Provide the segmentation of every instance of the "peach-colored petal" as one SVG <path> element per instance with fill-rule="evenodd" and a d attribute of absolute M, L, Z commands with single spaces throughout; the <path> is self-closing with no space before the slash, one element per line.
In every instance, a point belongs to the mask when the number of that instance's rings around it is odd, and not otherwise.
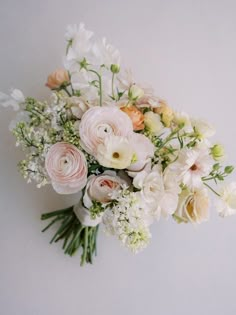
<path fill-rule="evenodd" d="M 134 131 L 143 130 L 144 128 L 144 117 L 143 113 L 134 106 L 125 106 L 121 108 L 120 109 L 129 116 L 133 124 L 133 129 Z"/>
<path fill-rule="evenodd" d="M 69 76 L 67 70 L 63 69 L 58 69 L 49 75 L 47 81 L 46 86 L 50 88 L 50 89 L 54 89 L 59 88 L 62 84 L 67 83 L 70 81 Z"/>

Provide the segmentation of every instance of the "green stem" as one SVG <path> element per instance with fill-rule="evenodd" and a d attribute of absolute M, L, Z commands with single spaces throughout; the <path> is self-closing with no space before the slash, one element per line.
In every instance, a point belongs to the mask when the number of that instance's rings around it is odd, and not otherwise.
<path fill-rule="evenodd" d="M 115 101 L 115 99 L 116 99 L 114 91 L 114 83 L 115 73 L 112 73 L 112 95 Z"/>
<path fill-rule="evenodd" d="M 81 261 L 81 266 L 83 266 L 85 262 L 87 254 L 88 240 L 88 227 L 85 227 L 84 232 L 85 236 L 84 234 L 84 242 L 83 249 L 83 253 Z"/>
<path fill-rule="evenodd" d="M 99 86 L 99 90 L 100 102 L 100 106 L 102 106 L 102 80 L 101 76 L 97 71 L 93 70 L 88 70 L 88 71 L 96 74 L 98 78 Z"/>
<path fill-rule="evenodd" d="M 63 86 L 62 88 L 67 94 L 67 95 L 71 97 L 73 95 L 68 91 L 67 87 Z"/>
<path fill-rule="evenodd" d="M 73 206 L 69 207 L 64 209 L 58 210 L 51 212 L 42 214 L 41 216 L 41 220 L 46 220 L 50 218 L 58 215 L 65 214 L 68 212 L 72 211 L 73 210 Z"/>
<path fill-rule="evenodd" d="M 221 197 L 221 195 L 214 190 L 211 186 L 205 183 L 203 184 L 206 186 L 214 193 L 219 197 Z"/>

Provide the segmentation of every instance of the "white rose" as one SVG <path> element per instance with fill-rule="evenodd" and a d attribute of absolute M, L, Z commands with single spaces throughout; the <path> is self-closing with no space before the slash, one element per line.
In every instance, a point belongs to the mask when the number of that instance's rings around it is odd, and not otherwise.
<path fill-rule="evenodd" d="M 126 182 L 116 175 L 116 173 L 112 171 L 107 171 L 102 174 L 97 176 L 95 175 L 91 175 L 88 179 L 88 180 L 83 198 L 83 202 L 85 206 L 85 207 L 90 208 L 92 205 L 92 200 L 97 201 L 102 203 L 106 203 L 110 201 L 111 199 L 111 193 L 116 190 L 119 190 L 122 184 L 125 184 Z"/>
<path fill-rule="evenodd" d="M 161 121 L 160 116 L 160 115 L 155 113 L 151 111 L 149 111 L 144 114 L 144 121 L 145 125 L 150 132 L 158 136 L 164 128 L 164 127 Z"/>
<path fill-rule="evenodd" d="M 230 216 L 236 214 L 236 182 L 231 182 L 233 183 L 228 184 L 221 188 L 220 193 L 220 199 L 217 200 L 216 207 L 220 216 L 223 217 Z"/>
<path fill-rule="evenodd" d="M 184 221 L 185 222 L 197 223 L 201 223 L 208 220 L 209 218 L 209 205 L 210 203 L 207 189 L 203 188 L 204 189 L 195 189 L 192 193 L 192 191 L 185 190 L 180 194 L 178 206 L 176 211 L 175 214 L 179 219 Z"/>
<path fill-rule="evenodd" d="M 163 174 L 160 169 L 161 168 L 157 165 L 152 168 L 150 173 L 145 172 L 145 171 L 138 173 L 134 179 L 133 184 L 136 188 L 141 189 L 141 196 L 143 200 L 152 210 L 157 219 L 159 219 L 161 215 L 165 217 L 169 215 L 173 214 L 176 209 L 178 202 L 178 196 L 180 189 L 178 184 L 175 178 L 171 172 L 167 171 Z"/>
<path fill-rule="evenodd" d="M 105 139 L 112 135 L 126 137 L 133 132 L 132 122 L 128 116 L 116 107 L 112 106 L 105 107 L 94 107 L 88 110 L 82 117 L 81 122 L 79 127 L 79 131 L 81 139 L 81 145 L 89 154 L 96 155 L 98 148 L 98 146 L 104 144 Z"/>

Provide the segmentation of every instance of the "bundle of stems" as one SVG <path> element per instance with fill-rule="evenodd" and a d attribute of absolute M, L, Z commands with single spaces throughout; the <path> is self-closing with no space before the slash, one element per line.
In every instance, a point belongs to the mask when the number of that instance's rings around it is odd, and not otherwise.
<path fill-rule="evenodd" d="M 80 248 L 82 249 L 81 260 L 81 266 L 88 262 L 92 264 L 94 255 L 97 255 L 97 249 L 96 242 L 99 226 L 93 227 L 86 226 L 82 225 L 76 216 L 73 210 L 73 205 L 71 207 L 64 209 L 46 213 L 42 214 L 41 220 L 51 220 L 49 224 L 41 231 L 44 232 L 55 224 L 60 223 L 56 231 L 50 242 L 51 244 L 60 240 L 63 240 L 63 244 L 62 246 L 64 253 L 73 256 Z"/>

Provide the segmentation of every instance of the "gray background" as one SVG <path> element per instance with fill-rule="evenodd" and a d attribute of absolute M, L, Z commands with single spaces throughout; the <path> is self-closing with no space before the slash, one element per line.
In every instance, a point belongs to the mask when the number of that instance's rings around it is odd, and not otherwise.
<path fill-rule="evenodd" d="M 81 269 L 79 265 L 79 257 L 70 258 L 63 255 L 59 245 L 48 245 L 52 232 L 41 234 L 42 224 L 39 219 L 42 212 L 68 206 L 77 199 L 57 195 L 49 186 L 40 190 L 32 185 L 27 185 L 18 173 L 16 165 L 22 154 L 15 147 L 14 139 L 8 131 L 8 124 L 15 114 L 8 109 L 0 112 L 0 305 L 0 313 L 6 315 L 41 315 L 110 314 L 151 315 L 219 314 L 236 315 L 236 216 L 223 220 L 218 218 L 212 205 L 210 222 L 197 227 L 189 225 L 180 226 L 171 221 L 163 220 L 152 227 L 153 237 L 150 246 L 138 255 L 134 256 L 121 247 L 117 241 L 100 233 L 98 241 L 99 254 L 95 264 Z M 42 98 L 48 97 L 49 93 L 44 85 L 48 73 L 60 66 L 65 46 L 63 34 L 67 24 L 83 22 L 99 36 L 104 36 L 120 49 L 127 65 L 132 67 L 139 81 L 148 82 L 154 86 L 158 95 L 167 99 L 172 107 L 187 111 L 192 115 L 210 120 L 218 130 L 216 140 L 224 143 L 231 163 L 236 164 L 235 148 L 236 126 L 235 122 L 236 104 L 235 96 L 236 86 L 236 36 L 235 1 L 200 0 L 196 1 L 178 0 L 114 1 L 96 0 L 60 0 L 54 1 L 0 0 L 0 90 L 6 92 L 13 87 L 21 88 L 27 95 Z"/>

